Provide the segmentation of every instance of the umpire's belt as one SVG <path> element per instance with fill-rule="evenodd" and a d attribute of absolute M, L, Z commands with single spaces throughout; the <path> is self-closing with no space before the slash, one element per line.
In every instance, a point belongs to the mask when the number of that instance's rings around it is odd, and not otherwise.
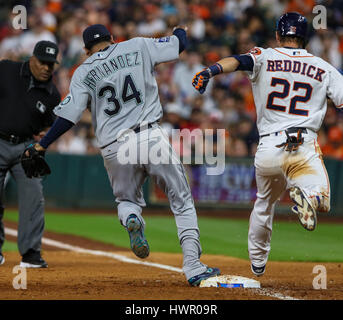
<path fill-rule="evenodd" d="M 130 129 L 128 130 L 133 130 L 136 134 L 141 132 L 145 130 L 153 127 L 156 122 L 152 122 L 154 123 L 150 123 L 142 125 L 139 126 L 134 129 Z M 117 142 L 118 139 L 115 139 L 115 140 L 104 146 L 100 147 L 100 149 L 104 149 L 105 148 L 113 143 Z"/>
<path fill-rule="evenodd" d="M 21 143 L 32 139 L 32 137 L 22 137 L 13 135 L 9 135 L 4 133 L 0 131 L 0 139 L 2 139 L 9 142 L 13 144 L 19 144 Z"/>
<path fill-rule="evenodd" d="M 308 132 L 306 128 L 302 127 L 292 127 L 285 130 L 279 131 L 273 133 L 262 135 L 259 137 L 262 138 L 268 136 L 274 135 L 277 136 L 281 134 L 285 131 L 290 134 L 295 133 L 297 133 L 300 129 L 303 134 L 307 134 Z"/>

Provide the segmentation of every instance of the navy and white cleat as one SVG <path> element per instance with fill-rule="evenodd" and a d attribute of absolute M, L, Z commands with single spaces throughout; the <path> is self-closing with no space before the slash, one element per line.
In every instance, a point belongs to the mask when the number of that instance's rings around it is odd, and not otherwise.
<path fill-rule="evenodd" d="M 290 189 L 290 197 L 291 199 L 296 205 L 292 207 L 292 211 L 299 216 L 298 217 L 300 223 L 305 229 L 309 231 L 313 231 L 315 229 L 317 222 L 317 216 L 316 212 L 312 207 L 305 197 L 302 191 L 297 187 L 294 187 Z"/>
<path fill-rule="evenodd" d="M 143 225 L 135 214 L 131 214 L 127 219 L 126 226 L 127 231 L 128 231 L 130 239 L 130 245 L 132 250 L 136 256 L 142 259 L 147 258 L 150 252 L 149 246 L 144 234 Z"/>

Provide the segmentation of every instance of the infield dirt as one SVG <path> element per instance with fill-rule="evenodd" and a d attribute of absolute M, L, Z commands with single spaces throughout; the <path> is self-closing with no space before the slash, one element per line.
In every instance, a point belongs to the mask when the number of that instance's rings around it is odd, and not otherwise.
<path fill-rule="evenodd" d="M 0 267 L 0 300 L 12 299 L 16 300 L 33 299 L 71 300 L 104 299 L 127 300 L 254 300 L 277 299 L 275 295 L 269 297 L 266 293 L 275 293 L 298 299 L 332 300 L 336 299 L 343 300 L 343 266 L 339 263 L 331 263 L 269 262 L 264 276 L 259 278 L 254 277 L 250 270 L 249 261 L 218 255 L 202 255 L 202 261 L 206 264 L 220 268 L 222 274 L 237 275 L 256 279 L 260 281 L 263 292 L 254 289 L 202 288 L 189 286 L 182 273 L 170 271 L 148 266 L 121 262 L 111 258 L 95 256 L 56 249 L 52 247 L 43 246 L 43 256 L 49 264 L 48 269 L 27 269 L 27 290 L 14 290 L 12 283 L 14 277 L 13 266 L 20 264 L 20 255 L 16 252 L 5 252 L 6 263 Z M 117 247 L 78 237 L 45 232 L 45 237 L 81 247 L 87 249 L 109 251 L 132 258 L 137 258 L 130 251 Z M 180 268 L 182 267 L 182 255 L 153 252 L 144 261 L 159 263 Z M 312 283 L 315 276 L 312 269 L 317 265 L 324 265 L 327 272 L 327 289 L 315 290 Z M 6 223 L 6 227 L 14 227 L 14 223 Z M 7 240 L 16 240 L 12 237 L 7 236 Z"/>

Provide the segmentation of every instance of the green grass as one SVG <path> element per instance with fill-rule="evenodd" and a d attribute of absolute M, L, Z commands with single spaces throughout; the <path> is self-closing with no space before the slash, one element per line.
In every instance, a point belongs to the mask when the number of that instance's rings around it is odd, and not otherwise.
<path fill-rule="evenodd" d="M 296 261 L 343 262 L 343 224 L 327 224 L 319 222 L 317 229 L 312 232 L 305 231 L 297 222 L 280 222 L 274 223 L 270 259 L 276 261 Z M 126 231 L 120 224 L 115 214 L 111 215 L 97 214 L 90 215 L 88 214 L 46 213 L 46 230 L 62 233 L 77 235 L 123 247 L 129 248 L 129 239 Z M 241 258 L 248 259 L 247 246 L 248 220 L 220 219 L 200 217 L 199 224 L 201 235 L 201 241 L 204 254 L 219 254 Z M 145 232 L 152 251 L 167 252 L 181 252 L 174 219 L 172 216 L 158 217 L 157 216 L 144 217 L 147 224 Z M 5 219 L 17 221 L 17 213 L 5 211 Z"/>
<path fill-rule="evenodd" d="M 7 239 L 4 243 L 3 247 L 2 248 L 2 252 L 17 251 L 18 251 L 17 244 L 15 242 L 7 241 Z"/>

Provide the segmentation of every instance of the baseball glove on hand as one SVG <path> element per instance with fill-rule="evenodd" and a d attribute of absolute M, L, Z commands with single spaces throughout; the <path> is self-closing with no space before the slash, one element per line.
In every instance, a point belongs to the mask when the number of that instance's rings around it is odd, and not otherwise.
<path fill-rule="evenodd" d="M 210 77 L 210 73 L 208 69 L 204 69 L 203 71 L 199 72 L 193 77 L 192 84 L 195 88 L 195 89 L 199 91 L 200 94 L 203 94 L 205 91 L 209 81 Z"/>
<path fill-rule="evenodd" d="M 21 163 L 27 177 L 29 178 L 36 177 L 36 178 L 44 176 L 50 174 L 51 172 L 50 168 L 46 161 L 44 157 L 45 155 L 45 151 L 37 151 L 34 146 L 34 144 L 30 144 L 24 151 L 21 157 Z"/>
<path fill-rule="evenodd" d="M 284 150 L 290 152 L 298 150 L 299 146 L 303 144 L 304 140 L 304 139 L 302 136 L 302 131 L 298 129 L 297 136 L 289 136 L 288 132 L 286 131 L 287 138 L 286 142 L 275 146 L 279 148 L 284 148 Z"/>

